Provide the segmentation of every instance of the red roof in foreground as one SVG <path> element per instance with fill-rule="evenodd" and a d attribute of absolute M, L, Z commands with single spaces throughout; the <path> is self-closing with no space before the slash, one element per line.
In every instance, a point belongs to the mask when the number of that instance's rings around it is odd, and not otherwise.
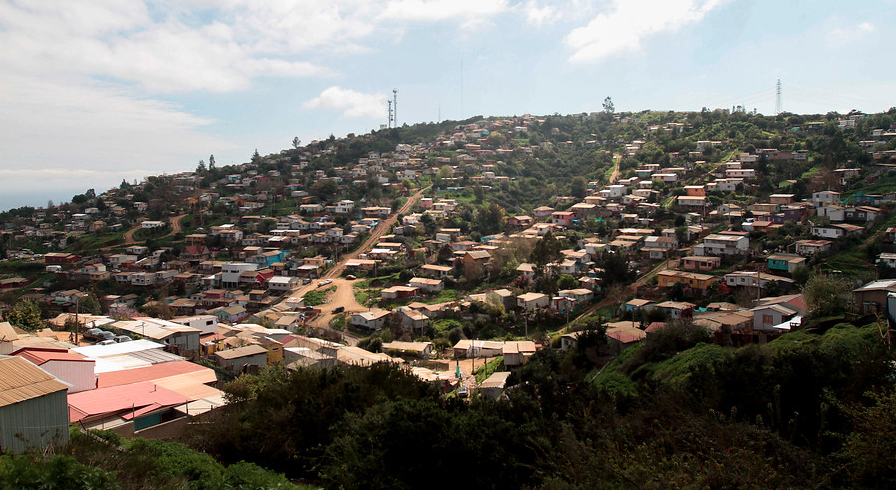
<path fill-rule="evenodd" d="M 108 372 L 98 374 L 98 388 L 104 388 L 145 382 L 198 371 L 208 370 L 209 368 L 187 361 L 178 361 L 172 362 L 162 363 L 147 367 Z"/>
<path fill-rule="evenodd" d="M 146 382 L 85 391 L 68 395 L 68 403 L 71 422 L 76 422 L 88 417 L 105 414 L 113 414 L 121 412 L 129 417 L 133 414 L 147 413 L 146 409 L 153 410 L 159 408 L 181 405 L 189 401 L 186 397 L 152 383 Z"/>
<path fill-rule="evenodd" d="M 23 347 L 13 352 L 13 354 L 22 357 L 39 366 L 50 361 L 96 362 L 93 360 L 87 359 L 81 356 L 63 349 L 47 348 Z"/>

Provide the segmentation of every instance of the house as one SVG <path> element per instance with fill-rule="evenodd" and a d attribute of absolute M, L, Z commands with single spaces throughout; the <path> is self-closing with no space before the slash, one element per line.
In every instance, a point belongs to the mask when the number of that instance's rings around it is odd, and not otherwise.
<path fill-rule="evenodd" d="M 680 282 L 683 286 L 700 291 L 707 295 L 709 287 L 716 283 L 718 279 L 718 277 L 704 274 L 674 270 L 662 270 L 657 275 L 657 285 L 664 288 L 668 288 Z"/>
<path fill-rule="evenodd" d="M 690 317 L 697 305 L 687 302 L 666 301 L 656 305 L 656 308 L 662 311 L 670 318 L 675 319 Z"/>
<path fill-rule="evenodd" d="M 419 289 L 418 287 L 413 287 L 407 286 L 397 285 L 381 290 L 381 298 L 383 299 L 390 300 L 413 297 L 418 295 Z"/>
<path fill-rule="evenodd" d="M 551 214 L 551 223 L 558 226 L 572 226 L 576 220 L 576 216 L 574 212 L 568 211 L 556 211 Z"/>
<path fill-rule="evenodd" d="M 875 313 L 882 312 L 886 306 L 888 293 L 896 292 L 896 279 L 883 279 L 870 282 L 857 289 L 853 290 L 853 296 L 856 307 L 864 314 Z"/>
<path fill-rule="evenodd" d="M 421 312 L 409 307 L 399 307 L 394 312 L 403 326 L 412 330 L 421 331 L 430 324 L 429 318 Z"/>
<path fill-rule="evenodd" d="M 707 271 L 712 270 L 721 266 L 721 258 L 714 256 L 688 256 L 681 259 L 683 269 L 692 270 Z"/>
<path fill-rule="evenodd" d="M 795 249 L 796 253 L 802 256 L 806 256 L 814 254 L 828 252 L 833 247 L 833 242 L 828 240 L 799 240 L 795 242 Z"/>
<path fill-rule="evenodd" d="M 706 236 L 701 244 L 694 247 L 694 254 L 698 256 L 719 256 L 742 255 L 747 254 L 750 249 L 750 242 L 747 232 L 737 232 L 727 231 L 716 234 L 711 234 Z"/>
<path fill-rule="evenodd" d="M 637 343 L 646 338 L 646 332 L 635 326 L 632 326 L 631 322 L 625 321 L 623 322 L 608 323 L 606 333 L 608 345 L 612 351 L 618 353 L 627 348 Z"/>
<path fill-rule="evenodd" d="M 248 316 L 248 313 L 244 307 L 239 305 L 233 305 L 226 307 L 219 307 L 208 311 L 208 313 L 216 315 L 218 318 L 219 322 L 229 324 L 236 324 Z"/>
<path fill-rule="evenodd" d="M 531 341 L 509 341 L 504 343 L 502 351 L 504 365 L 507 367 L 519 366 L 525 364 L 530 356 L 531 357 L 535 353 L 536 349 L 535 343 Z"/>
<path fill-rule="evenodd" d="M 433 278 L 442 278 L 447 277 L 452 273 L 453 268 L 446 266 L 444 266 L 427 264 L 420 267 L 424 275 Z"/>
<path fill-rule="evenodd" d="M 0 356 L 0 447 L 4 452 L 21 453 L 31 449 L 42 449 L 52 444 L 63 444 L 69 441 L 69 417 L 67 401 L 68 385 L 35 365 L 23 357 L 11 356 Z"/>
<path fill-rule="evenodd" d="M 260 345 L 249 345 L 247 346 L 234 348 L 215 352 L 214 356 L 217 365 L 235 374 L 245 372 L 247 366 L 256 366 L 260 368 L 267 367 L 268 354 L 268 350 L 264 347 Z"/>
<path fill-rule="evenodd" d="M 374 330 L 382 328 L 385 324 L 386 320 L 391 316 L 391 312 L 387 310 L 377 309 L 376 308 L 369 311 L 352 314 L 351 319 L 351 325 L 370 330 Z"/>
<path fill-rule="evenodd" d="M 777 271 L 784 271 L 792 274 L 796 268 L 804 264 L 805 266 L 806 258 L 799 255 L 792 254 L 778 253 L 779 254 L 774 254 L 767 257 L 767 265 L 770 270 Z"/>
<path fill-rule="evenodd" d="M 837 239 L 844 236 L 851 235 L 860 235 L 864 233 L 864 228 L 860 226 L 844 223 L 836 224 L 826 225 L 828 226 L 815 226 L 811 228 L 811 235 L 815 237 L 827 239 Z"/>
<path fill-rule="evenodd" d="M 530 292 L 517 296 L 517 307 L 524 310 L 531 310 L 548 307 L 550 301 L 550 297 L 541 293 Z"/>
<path fill-rule="evenodd" d="M 488 251 L 482 250 L 472 250 L 464 252 L 462 262 L 464 267 L 470 267 L 483 266 L 492 258 Z"/>
<path fill-rule="evenodd" d="M 496 357 L 503 354 L 504 342 L 490 341 L 462 339 L 453 346 L 454 355 L 459 358 L 492 357 Z"/>
<path fill-rule="evenodd" d="M 877 263 L 881 264 L 885 264 L 887 266 L 892 268 L 896 268 L 896 253 L 880 253 L 877 259 Z"/>
<path fill-rule="evenodd" d="M 723 276 L 725 283 L 728 287 L 747 287 L 754 288 L 758 286 L 761 288 L 773 282 L 788 288 L 792 287 L 794 283 L 793 279 L 767 274 L 763 274 L 753 271 L 738 271 L 727 274 Z"/>
<path fill-rule="evenodd" d="M 695 196 L 687 195 L 685 196 L 679 196 L 677 200 L 678 205 L 684 207 L 691 207 L 701 209 L 706 207 L 706 196 Z"/>
<path fill-rule="evenodd" d="M 409 342 L 393 341 L 382 345 L 384 351 L 394 350 L 406 353 L 412 353 L 417 355 L 424 359 L 428 359 L 432 355 L 433 345 L 431 342 Z"/>
<path fill-rule="evenodd" d="M 635 298 L 629 301 L 624 305 L 625 311 L 634 312 L 632 313 L 643 311 L 647 312 L 653 309 L 655 305 L 652 301 L 644 299 Z"/>
<path fill-rule="evenodd" d="M 12 353 L 25 359 L 60 380 L 70 385 L 68 392 L 74 393 L 96 388 L 95 361 L 70 352 L 65 349 L 52 347 L 36 347 L 30 346 L 18 349 Z"/>
<path fill-rule="evenodd" d="M 418 288 L 421 292 L 428 293 L 437 293 L 444 289 L 444 282 L 440 279 L 419 278 L 415 277 L 409 280 L 410 286 Z"/>
<path fill-rule="evenodd" d="M 807 309 L 805 302 L 801 294 L 784 296 L 761 298 L 757 306 L 750 310 L 753 314 L 753 329 L 760 331 L 773 331 L 773 327 L 793 318 L 802 315 Z"/>
<path fill-rule="evenodd" d="M 494 400 L 500 397 L 503 392 L 511 372 L 507 371 L 496 372 L 491 375 L 479 385 L 478 389 L 483 397 Z"/>

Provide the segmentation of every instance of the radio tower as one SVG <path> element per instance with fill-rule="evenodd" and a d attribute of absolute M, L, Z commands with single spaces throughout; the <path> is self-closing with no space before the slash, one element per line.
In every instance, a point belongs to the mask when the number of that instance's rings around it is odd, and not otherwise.
<path fill-rule="evenodd" d="M 393 113 L 392 102 L 391 100 L 387 100 L 388 106 L 388 127 L 390 128 L 392 127 L 393 119 Z"/>
<path fill-rule="evenodd" d="M 777 115 L 783 112 L 782 107 L 782 86 L 779 78 L 776 85 L 776 101 L 775 114 Z"/>
<path fill-rule="evenodd" d="M 392 104 L 393 110 L 393 115 L 394 127 L 397 127 L 397 93 L 397 89 L 393 88 L 392 93 L 393 91 L 393 100 Z"/>

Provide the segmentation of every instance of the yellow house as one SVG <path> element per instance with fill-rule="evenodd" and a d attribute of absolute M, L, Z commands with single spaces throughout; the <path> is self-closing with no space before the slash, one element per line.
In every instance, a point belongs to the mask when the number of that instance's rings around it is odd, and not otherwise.
<path fill-rule="evenodd" d="M 657 284 L 661 287 L 667 288 L 672 286 L 677 283 L 681 283 L 685 286 L 705 292 L 709 287 L 717 282 L 717 276 L 674 270 L 665 270 L 657 274 Z"/>

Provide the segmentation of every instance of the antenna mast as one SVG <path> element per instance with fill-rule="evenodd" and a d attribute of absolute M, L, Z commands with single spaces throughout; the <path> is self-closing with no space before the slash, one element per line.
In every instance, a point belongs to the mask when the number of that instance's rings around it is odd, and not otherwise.
<path fill-rule="evenodd" d="M 392 105 L 393 109 L 393 115 L 394 127 L 398 127 L 397 118 L 397 94 L 398 90 L 394 88 L 393 87 L 392 93 L 393 91 L 393 101 Z"/>
<path fill-rule="evenodd" d="M 783 112 L 782 107 L 782 89 L 781 80 L 778 78 L 776 86 L 776 101 L 775 114 L 777 115 Z"/>
<path fill-rule="evenodd" d="M 387 100 L 388 106 L 388 127 L 390 128 L 392 127 L 393 119 L 393 113 L 392 102 L 391 100 Z"/>

